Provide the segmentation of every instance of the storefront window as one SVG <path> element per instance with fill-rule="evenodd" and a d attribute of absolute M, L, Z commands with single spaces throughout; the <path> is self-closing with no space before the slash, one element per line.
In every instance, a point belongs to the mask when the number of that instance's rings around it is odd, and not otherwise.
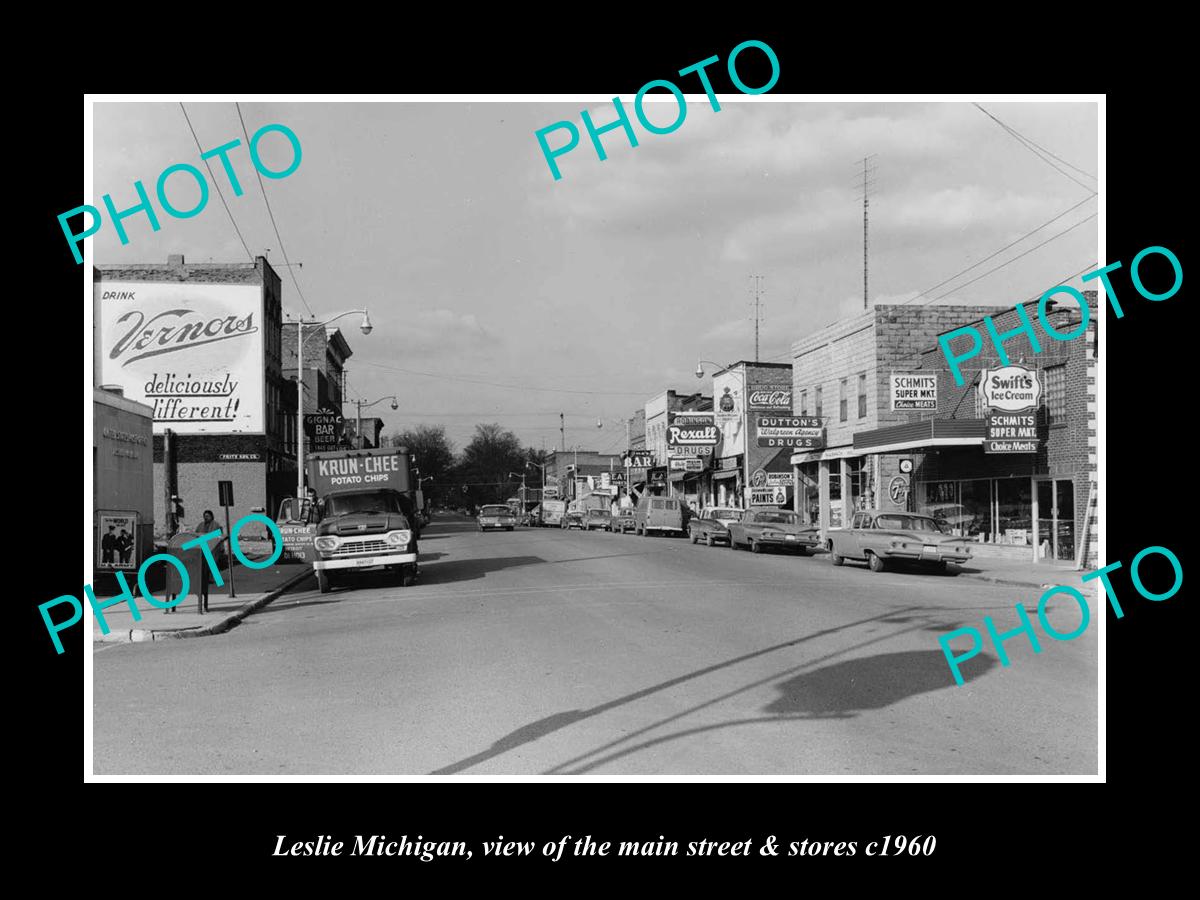
<path fill-rule="evenodd" d="M 800 468 L 800 481 L 801 501 L 800 508 L 806 524 L 820 526 L 819 480 L 819 462 L 801 464 Z"/>
<path fill-rule="evenodd" d="M 997 533 L 999 543 L 1029 545 L 1032 540 L 1032 487 L 1029 478 L 996 479 L 997 517 Z"/>
<path fill-rule="evenodd" d="M 953 534 L 980 542 L 990 542 L 994 541 L 993 528 L 992 479 L 929 482 L 924 485 L 924 502 L 919 511 L 940 521 Z"/>

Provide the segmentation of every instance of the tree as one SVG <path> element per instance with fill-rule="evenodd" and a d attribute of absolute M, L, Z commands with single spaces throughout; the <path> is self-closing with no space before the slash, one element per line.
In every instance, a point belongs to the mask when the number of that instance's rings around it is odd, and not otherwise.
<path fill-rule="evenodd" d="M 392 446 L 406 446 L 415 459 L 414 465 L 419 470 L 421 479 L 433 477 L 430 495 L 443 496 L 449 494 L 445 487 L 451 476 L 454 465 L 454 449 L 446 434 L 444 426 L 423 424 L 411 428 L 395 432 L 390 439 Z"/>
<path fill-rule="evenodd" d="M 495 423 L 477 425 L 472 439 L 464 449 L 457 468 L 459 479 L 468 486 L 467 495 L 475 504 L 501 502 L 514 493 L 513 487 L 515 483 L 509 472 L 525 472 L 526 454 L 514 433 Z"/>

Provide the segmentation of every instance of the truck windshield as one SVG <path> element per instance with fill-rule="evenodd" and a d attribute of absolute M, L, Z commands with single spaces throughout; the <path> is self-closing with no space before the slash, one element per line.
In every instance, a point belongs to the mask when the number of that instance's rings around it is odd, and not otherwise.
<path fill-rule="evenodd" d="M 338 516 L 353 513 L 369 514 L 373 513 L 386 514 L 403 513 L 399 501 L 399 497 L 395 493 L 384 491 L 341 494 L 331 495 L 326 502 L 326 516 Z"/>

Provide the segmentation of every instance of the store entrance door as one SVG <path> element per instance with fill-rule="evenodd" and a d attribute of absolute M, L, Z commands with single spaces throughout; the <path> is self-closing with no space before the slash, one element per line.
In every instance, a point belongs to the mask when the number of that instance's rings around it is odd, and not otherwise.
<path fill-rule="evenodd" d="M 1059 560 L 1071 560 L 1075 558 L 1074 485 L 1071 479 L 1046 479 L 1037 479 L 1038 533 L 1038 542 L 1044 558 Z"/>

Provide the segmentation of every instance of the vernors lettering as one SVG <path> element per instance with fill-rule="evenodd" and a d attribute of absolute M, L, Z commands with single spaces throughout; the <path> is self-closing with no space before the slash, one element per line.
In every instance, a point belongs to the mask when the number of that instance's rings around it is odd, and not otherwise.
<path fill-rule="evenodd" d="M 110 353 L 110 359 L 118 360 L 128 351 L 136 351 L 123 360 L 122 368 L 139 359 L 258 333 L 258 329 L 253 322 L 253 312 L 240 317 L 232 315 L 205 320 L 189 309 L 172 309 L 161 312 L 147 322 L 142 311 L 133 310 L 118 318 L 117 325 L 132 320 L 132 326 L 117 342 Z M 185 321 L 191 316 L 193 321 Z"/>

